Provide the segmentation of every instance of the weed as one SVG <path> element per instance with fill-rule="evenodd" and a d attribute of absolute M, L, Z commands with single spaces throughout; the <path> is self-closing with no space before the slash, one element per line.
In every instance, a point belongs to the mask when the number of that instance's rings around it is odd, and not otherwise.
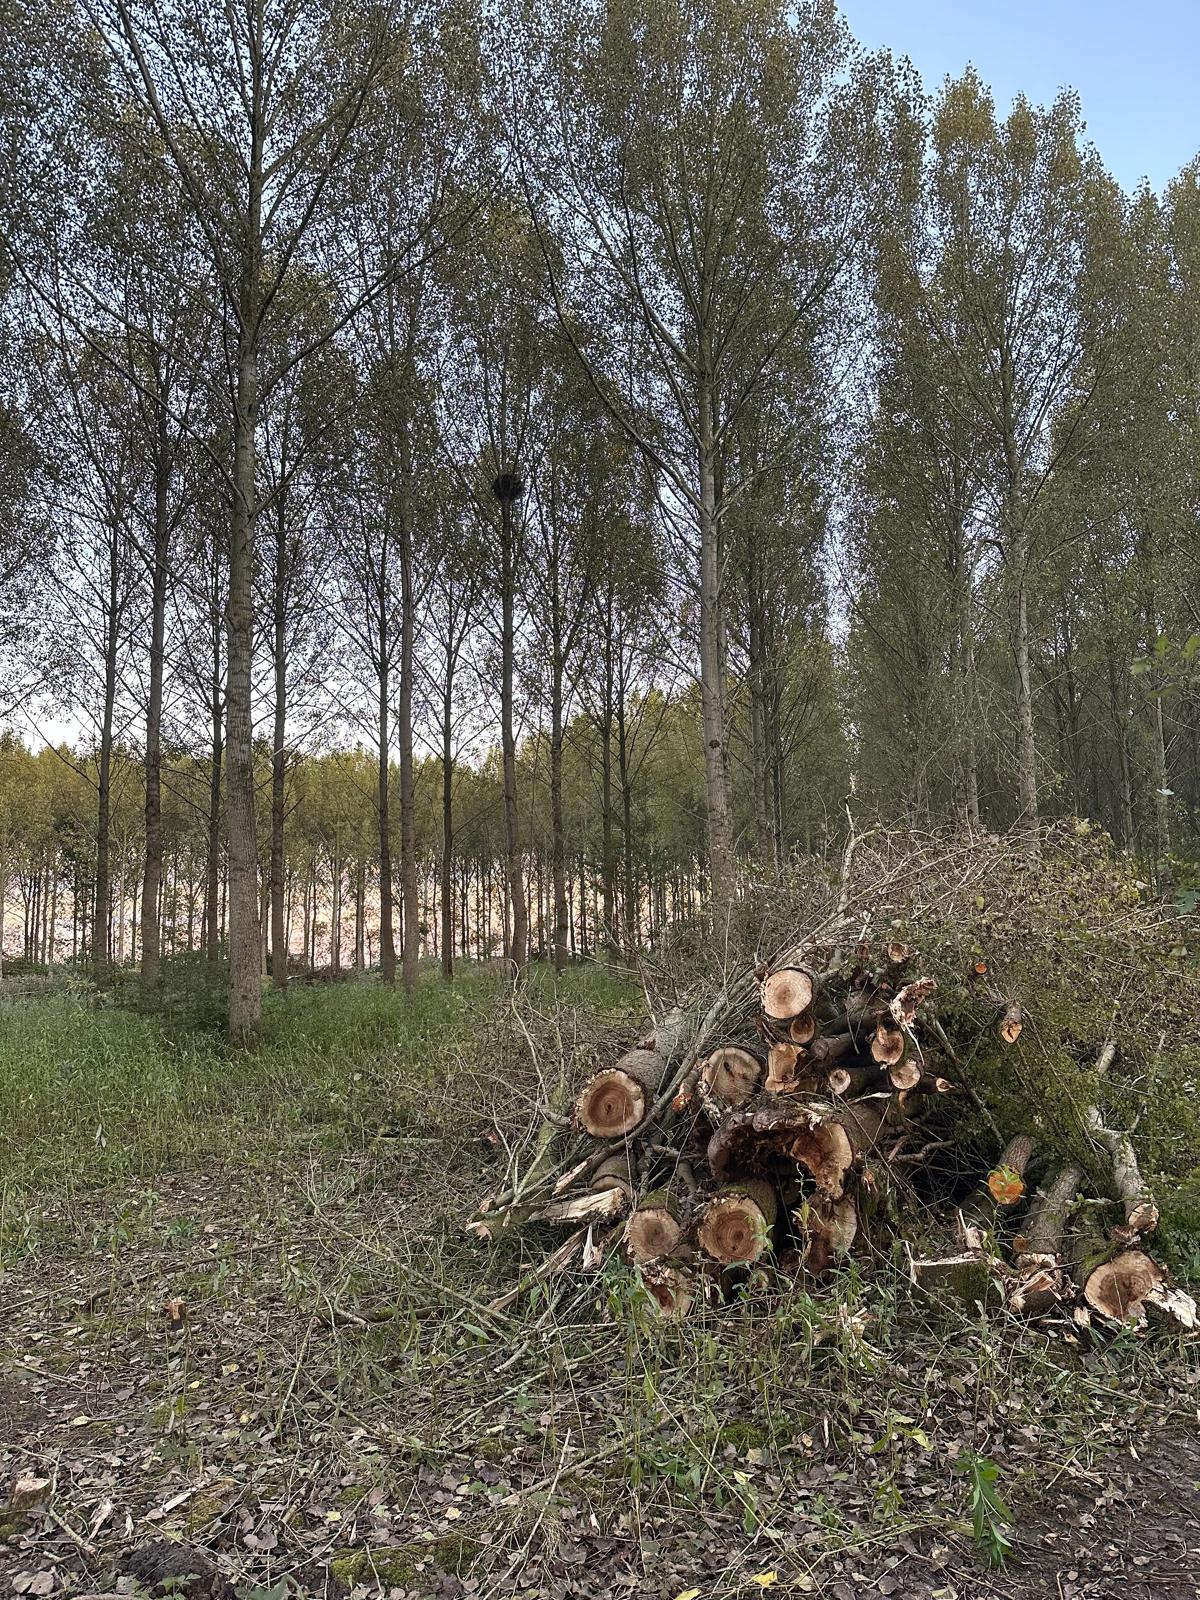
<path fill-rule="evenodd" d="M 1000 1469 L 996 1461 L 967 1449 L 959 1458 L 958 1467 L 967 1475 L 971 1497 L 972 1535 L 988 1567 L 1002 1567 L 1013 1546 L 1005 1530 L 1013 1526 L 1014 1518 L 996 1488 L 1000 1477 Z"/>

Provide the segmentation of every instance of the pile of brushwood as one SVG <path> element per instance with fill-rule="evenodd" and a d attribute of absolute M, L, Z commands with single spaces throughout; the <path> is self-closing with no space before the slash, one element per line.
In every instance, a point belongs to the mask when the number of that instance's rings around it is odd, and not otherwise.
<path fill-rule="evenodd" d="M 1013 915 L 991 915 L 976 857 L 1003 871 L 1006 850 L 927 853 L 938 882 L 931 896 L 894 896 L 897 851 L 877 847 L 867 883 L 855 872 L 856 838 L 845 853 L 833 910 L 803 940 L 727 979 L 711 994 L 666 1008 L 641 1039 L 611 1059 L 591 1062 L 571 1091 L 569 1115 L 548 1116 L 525 1171 L 483 1202 L 467 1231 L 492 1243 L 518 1230 L 536 1253 L 493 1309 L 504 1309 L 533 1283 L 598 1268 L 612 1250 L 621 1249 L 659 1310 L 674 1317 L 733 1296 L 751 1274 L 817 1285 L 846 1259 L 902 1261 L 919 1291 L 998 1305 L 1025 1317 L 1051 1318 L 1070 1338 L 1110 1325 L 1159 1319 L 1188 1330 L 1197 1327 L 1196 1303 L 1149 1251 L 1161 1215 L 1130 1136 L 1104 1106 L 1122 1059 L 1121 1006 L 1111 1002 L 1119 975 L 1100 976 L 1107 1003 L 1106 1031 L 1072 1085 L 1043 1083 L 1028 1103 L 1028 1126 L 1020 1127 L 1026 1009 L 995 975 L 980 933 L 1021 947 Z M 1066 873 L 1050 839 L 1039 856 L 1013 869 L 1044 892 L 1043 874 L 1059 886 L 1048 902 L 1063 925 L 1048 935 L 1086 947 L 1097 871 L 1116 899 L 1127 893 L 1121 871 L 1093 847 L 1082 870 L 1074 838 Z M 1144 910 L 1137 936 L 1165 925 L 1143 883 L 1133 897 Z M 964 901 L 971 909 L 969 937 L 945 937 Z M 936 930 L 928 963 L 918 938 L 922 920 Z M 1065 1119 L 1047 1112 L 1055 1096 L 1073 1104 Z M 1088 1048 L 1078 1040 L 1058 1040 L 1078 1057 Z"/>

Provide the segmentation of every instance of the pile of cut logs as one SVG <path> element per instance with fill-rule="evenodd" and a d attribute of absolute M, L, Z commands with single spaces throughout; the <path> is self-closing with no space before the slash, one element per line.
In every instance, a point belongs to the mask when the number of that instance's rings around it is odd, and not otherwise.
<path fill-rule="evenodd" d="M 489 1241 L 527 1224 L 556 1224 L 573 1230 L 492 1307 L 506 1310 L 532 1283 L 577 1267 L 596 1269 L 611 1248 L 621 1247 L 661 1312 L 683 1316 L 697 1301 L 726 1298 L 757 1268 L 817 1281 L 846 1256 L 886 1252 L 899 1216 L 931 1236 L 928 1208 L 917 1203 L 912 1177 L 936 1155 L 943 1169 L 953 1166 L 955 1107 L 972 1101 L 983 1123 L 996 1129 L 985 1102 L 971 1083 L 960 1051 L 937 1017 L 935 980 L 918 975 L 912 950 L 895 942 L 876 952 L 863 943 L 848 963 L 822 971 L 793 957 L 723 996 L 698 1025 L 675 1009 L 617 1061 L 591 1070 L 577 1090 L 571 1120 L 577 1137 L 557 1162 L 545 1137 L 531 1169 L 505 1192 L 486 1198 L 467 1231 Z M 1080 1199 L 1085 1174 L 1077 1164 L 1041 1164 L 1041 1185 L 1027 1196 L 1026 1177 L 1038 1168 L 1031 1138 L 1012 1139 L 975 1193 L 940 1226 L 949 1249 L 909 1256 L 912 1283 L 931 1293 L 1004 1304 L 1027 1317 L 1057 1312 L 1077 1327 L 1160 1314 L 1186 1327 L 1196 1327 L 1196 1306 L 1142 1247 L 1159 1219 L 1127 1135 L 1108 1128 L 1097 1108 L 1089 1109 L 1085 1129 L 1110 1176 L 1116 1202 Z M 991 989 L 985 962 L 970 973 L 972 1035 L 987 1027 L 1009 1047 L 1023 1031 L 1021 1010 Z M 1117 1055 L 1109 1044 L 1097 1065 L 1103 1075 Z M 1122 1216 L 1106 1229 L 1106 1209 L 1120 1205 Z"/>

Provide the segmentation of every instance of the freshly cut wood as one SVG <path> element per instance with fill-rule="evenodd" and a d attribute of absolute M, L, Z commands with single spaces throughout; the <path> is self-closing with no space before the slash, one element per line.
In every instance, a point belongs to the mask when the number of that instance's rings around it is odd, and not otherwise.
<path fill-rule="evenodd" d="M 1030 1136 L 1021 1133 L 1008 1142 L 994 1168 L 989 1172 L 986 1182 L 986 1188 L 990 1197 L 998 1207 L 1008 1209 L 1015 1205 L 1025 1194 L 1024 1176 L 1034 1149 L 1033 1141 Z"/>
<path fill-rule="evenodd" d="M 803 1046 L 810 1044 L 817 1034 L 817 1022 L 812 1009 L 806 1009 L 791 1020 L 788 1029 L 789 1038 L 792 1043 Z"/>
<path fill-rule="evenodd" d="M 810 1173 L 821 1192 L 839 1197 L 855 1154 L 849 1135 L 836 1119 L 826 1118 L 820 1110 L 773 1096 L 730 1114 L 713 1134 L 707 1148 L 708 1162 L 714 1177 L 721 1183 L 740 1177 L 763 1175 L 774 1179 L 794 1177 L 799 1167 Z"/>
<path fill-rule="evenodd" d="M 575 1102 L 575 1123 L 585 1132 L 595 1138 L 619 1138 L 634 1132 L 648 1117 L 673 1059 L 680 1049 L 687 1031 L 686 1017 L 681 1008 L 675 1008 L 665 1016 L 649 1036 L 612 1066 L 593 1073 L 585 1080 Z"/>
<path fill-rule="evenodd" d="M 997 1025 L 997 1033 L 1002 1042 L 1010 1046 L 1016 1043 L 1023 1030 L 1023 1018 L 1022 1009 L 1018 1004 L 1003 1004 L 1003 1009 Z"/>
<path fill-rule="evenodd" d="M 711 1053 L 701 1065 L 699 1081 L 702 1092 L 711 1100 L 722 1106 L 734 1107 L 746 1103 L 757 1091 L 763 1078 L 764 1064 L 762 1058 L 750 1050 L 727 1045 Z"/>
<path fill-rule="evenodd" d="M 924 977 L 907 984 L 897 992 L 889 1007 L 893 1020 L 899 1027 L 910 1030 L 915 1022 L 918 1010 L 937 990 L 937 979 Z"/>
<path fill-rule="evenodd" d="M 919 1086 L 924 1075 L 919 1062 L 912 1058 L 899 1060 L 887 1068 L 887 1077 L 890 1084 L 896 1091 L 911 1091 Z"/>
<path fill-rule="evenodd" d="M 1110 1159 L 1115 1189 L 1124 1206 L 1126 1227 L 1135 1233 L 1144 1234 L 1154 1231 L 1159 1223 L 1159 1208 L 1143 1178 L 1128 1134 L 1105 1127 L 1098 1108 L 1091 1106 L 1086 1111 L 1086 1124 L 1090 1133 L 1106 1150 Z"/>
<path fill-rule="evenodd" d="M 903 1060 L 906 1050 L 906 1037 L 903 1029 L 888 1020 L 881 1018 L 877 1024 L 870 1045 L 870 1053 L 873 1060 L 879 1064 L 890 1067 L 896 1066 Z"/>
<path fill-rule="evenodd" d="M 774 1021 L 787 1022 L 811 1008 L 816 988 L 814 974 L 806 968 L 797 966 L 786 966 L 769 973 L 762 981 L 760 992 L 761 1007 L 766 1016 Z"/>
<path fill-rule="evenodd" d="M 697 1232 L 697 1241 L 708 1256 L 726 1266 L 750 1264 L 757 1260 L 769 1246 L 771 1232 L 777 1213 L 777 1199 L 773 1185 L 761 1179 L 749 1179 L 739 1183 L 727 1185 L 709 1200 L 701 1215 Z"/>
<path fill-rule="evenodd" d="M 1084 1286 L 1084 1299 L 1093 1310 L 1115 1321 L 1142 1320 L 1144 1316 L 1144 1302 L 1147 1296 L 1166 1282 L 1166 1276 L 1161 1267 L 1145 1252 L 1133 1249 L 1125 1251 L 1094 1269 L 1089 1275 Z"/>
<path fill-rule="evenodd" d="M 535 1211 L 531 1216 L 530 1221 L 560 1224 L 598 1218 L 623 1216 L 629 1207 L 629 1191 L 621 1187 L 615 1186 L 599 1191 L 593 1191 L 568 1199 L 554 1201 Z"/>
<path fill-rule="evenodd" d="M 663 1260 L 649 1263 L 641 1268 L 642 1283 L 651 1299 L 662 1315 L 672 1317 L 686 1317 L 693 1302 L 695 1293 L 694 1280 L 691 1273 L 681 1263 Z"/>
<path fill-rule="evenodd" d="M 645 1120 L 667 1065 L 655 1052 L 637 1048 L 625 1056 L 614 1067 L 602 1069 L 591 1075 L 580 1090 L 575 1109 L 576 1123 L 594 1138 L 618 1138 L 634 1132 Z"/>
<path fill-rule="evenodd" d="M 787 1094 L 795 1092 L 802 1077 L 806 1075 L 801 1069 L 801 1061 L 807 1066 L 807 1056 L 800 1046 L 785 1042 L 778 1042 L 771 1045 L 768 1055 L 767 1072 L 764 1087 L 768 1093 Z"/>
<path fill-rule="evenodd" d="M 626 1250 L 631 1260 L 638 1263 L 646 1263 L 666 1256 L 676 1249 L 683 1236 L 683 1211 L 676 1197 L 667 1190 L 657 1190 L 644 1195 L 639 1201 L 626 1226 L 625 1235 Z"/>
<path fill-rule="evenodd" d="M 1193 1297 L 1177 1286 L 1162 1284 L 1146 1293 L 1143 1303 L 1148 1315 L 1168 1321 L 1185 1331 L 1195 1331 L 1200 1325 L 1200 1312 Z"/>

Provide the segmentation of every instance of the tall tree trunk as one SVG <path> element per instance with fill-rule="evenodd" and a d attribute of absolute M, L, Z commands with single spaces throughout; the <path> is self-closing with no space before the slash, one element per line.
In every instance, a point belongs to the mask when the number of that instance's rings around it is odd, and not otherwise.
<path fill-rule="evenodd" d="M 276 989 L 283 990 L 287 982 L 287 945 L 285 903 L 285 839 L 287 672 L 287 616 L 288 556 L 286 530 L 286 497 L 281 494 L 276 504 L 275 549 L 272 620 L 274 700 L 272 759 L 270 860 L 270 966 L 272 982 Z"/>
<path fill-rule="evenodd" d="M 514 715 L 515 629 L 515 595 L 516 573 L 512 496 L 507 493 L 500 498 L 502 530 L 501 574 L 502 636 L 502 686 L 501 701 L 503 777 L 506 861 L 510 912 L 508 957 L 518 970 L 524 966 L 528 957 L 528 923 L 519 833 Z"/>
<path fill-rule="evenodd" d="M 632 780 L 630 768 L 626 714 L 625 686 L 622 680 L 617 701 L 618 773 L 621 798 L 622 820 L 623 907 L 623 941 L 628 958 L 631 962 L 635 959 L 640 941 L 640 907 L 635 887 L 633 826 L 632 821 Z"/>
<path fill-rule="evenodd" d="M 402 484 L 399 546 L 401 583 L 401 622 L 398 724 L 400 763 L 402 946 L 402 974 L 404 990 L 411 992 L 416 988 L 418 975 L 420 924 L 416 846 L 413 740 L 413 699 L 415 608 L 412 519 L 408 491 L 411 471 L 406 424 L 401 425 L 401 464 Z"/>
<path fill-rule="evenodd" d="M 568 959 L 568 909 L 566 883 L 566 861 L 562 789 L 563 747 L 563 670 L 561 660 L 555 659 L 552 668 L 550 765 L 550 789 L 552 840 L 551 846 L 554 914 L 553 965 L 557 974 L 565 971 Z"/>
<path fill-rule="evenodd" d="M 229 1031 L 234 1042 L 249 1042 L 257 1036 L 261 1020 L 261 967 L 252 711 L 254 541 L 256 506 L 256 431 L 258 404 L 257 296 L 258 292 L 258 205 L 261 175 L 252 173 L 251 236 L 245 252 L 234 420 L 234 490 L 229 557 L 229 590 L 227 599 L 226 794 L 230 984 Z"/>
<path fill-rule="evenodd" d="M 1017 723 L 1018 808 L 1018 826 L 1036 840 L 1039 823 L 1035 736 L 1032 700 L 1028 609 L 1027 561 L 1023 539 L 1017 553 L 1017 582 L 1014 648 L 1017 683 L 1016 719 Z"/>
<path fill-rule="evenodd" d="M 379 622 L 378 691 L 377 718 L 378 757 L 377 811 L 378 821 L 380 877 L 380 955 L 382 980 L 388 984 L 395 984 L 396 960 L 394 937 L 394 898 L 392 878 L 390 823 L 389 717 L 387 630 L 385 597 L 381 594 Z"/>
<path fill-rule="evenodd" d="M 448 647 L 442 686 L 442 807 L 441 894 L 441 970 L 444 978 L 452 979 L 454 972 L 453 927 L 453 898 L 455 890 L 453 868 L 454 857 L 453 808 L 454 759 L 453 754 L 453 696 L 454 652 Z M 449 637 L 453 637 L 453 624 L 451 620 Z"/>
<path fill-rule="evenodd" d="M 115 518 L 110 533 L 107 605 L 104 656 L 104 694 L 99 755 L 95 893 L 93 914 L 92 967 L 94 980 L 100 986 L 108 982 L 110 965 L 109 935 L 112 897 L 110 858 L 111 809 L 111 774 L 119 631 L 118 609 L 120 586 L 120 535 Z"/>
<path fill-rule="evenodd" d="M 220 824 L 223 769 L 223 708 L 219 677 L 214 677 L 210 690 L 211 742 L 211 765 L 207 819 L 207 839 L 205 905 L 205 951 L 208 962 L 215 962 L 219 957 L 222 921 L 220 906 L 221 879 L 220 868 Z M 143 940 L 147 936 L 143 926 Z"/>
<path fill-rule="evenodd" d="M 355 884 L 354 963 L 355 971 L 361 974 L 365 967 L 365 863 L 361 860 L 357 862 Z"/>
<path fill-rule="evenodd" d="M 141 898 L 142 943 L 140 969 L 143 980 L 152 981 L 158 972 L 160 956 L 157 922 L 162 875 L 161 769 L 161 735 L 165 642 L 165 620 L 168 568 L 168 515 L 169 461 L 167 452 L 165 407 L 161 401 L 161 378 L 158 385 L 157 431 L 155 463 L 155 513 L 151 581 L 151 627 L 145 761 L 145 859 Z"/>
<path fill-rule="evenodd" d="M 700 564 L 700 669 L 707 822 L 713 920 L 719 930 L 726 921 L 734 896 L 734 861 L 725 765 L 725 723 L 723 697 L 722 624 L 720 581 L 720 532 L 717 513 L 715 421 L 711 378 L 705 370 L 699 384 L 698 401 Z M 701 365 L 711 367 L 710 338 L 706 330 L 701 334 Z"/>

